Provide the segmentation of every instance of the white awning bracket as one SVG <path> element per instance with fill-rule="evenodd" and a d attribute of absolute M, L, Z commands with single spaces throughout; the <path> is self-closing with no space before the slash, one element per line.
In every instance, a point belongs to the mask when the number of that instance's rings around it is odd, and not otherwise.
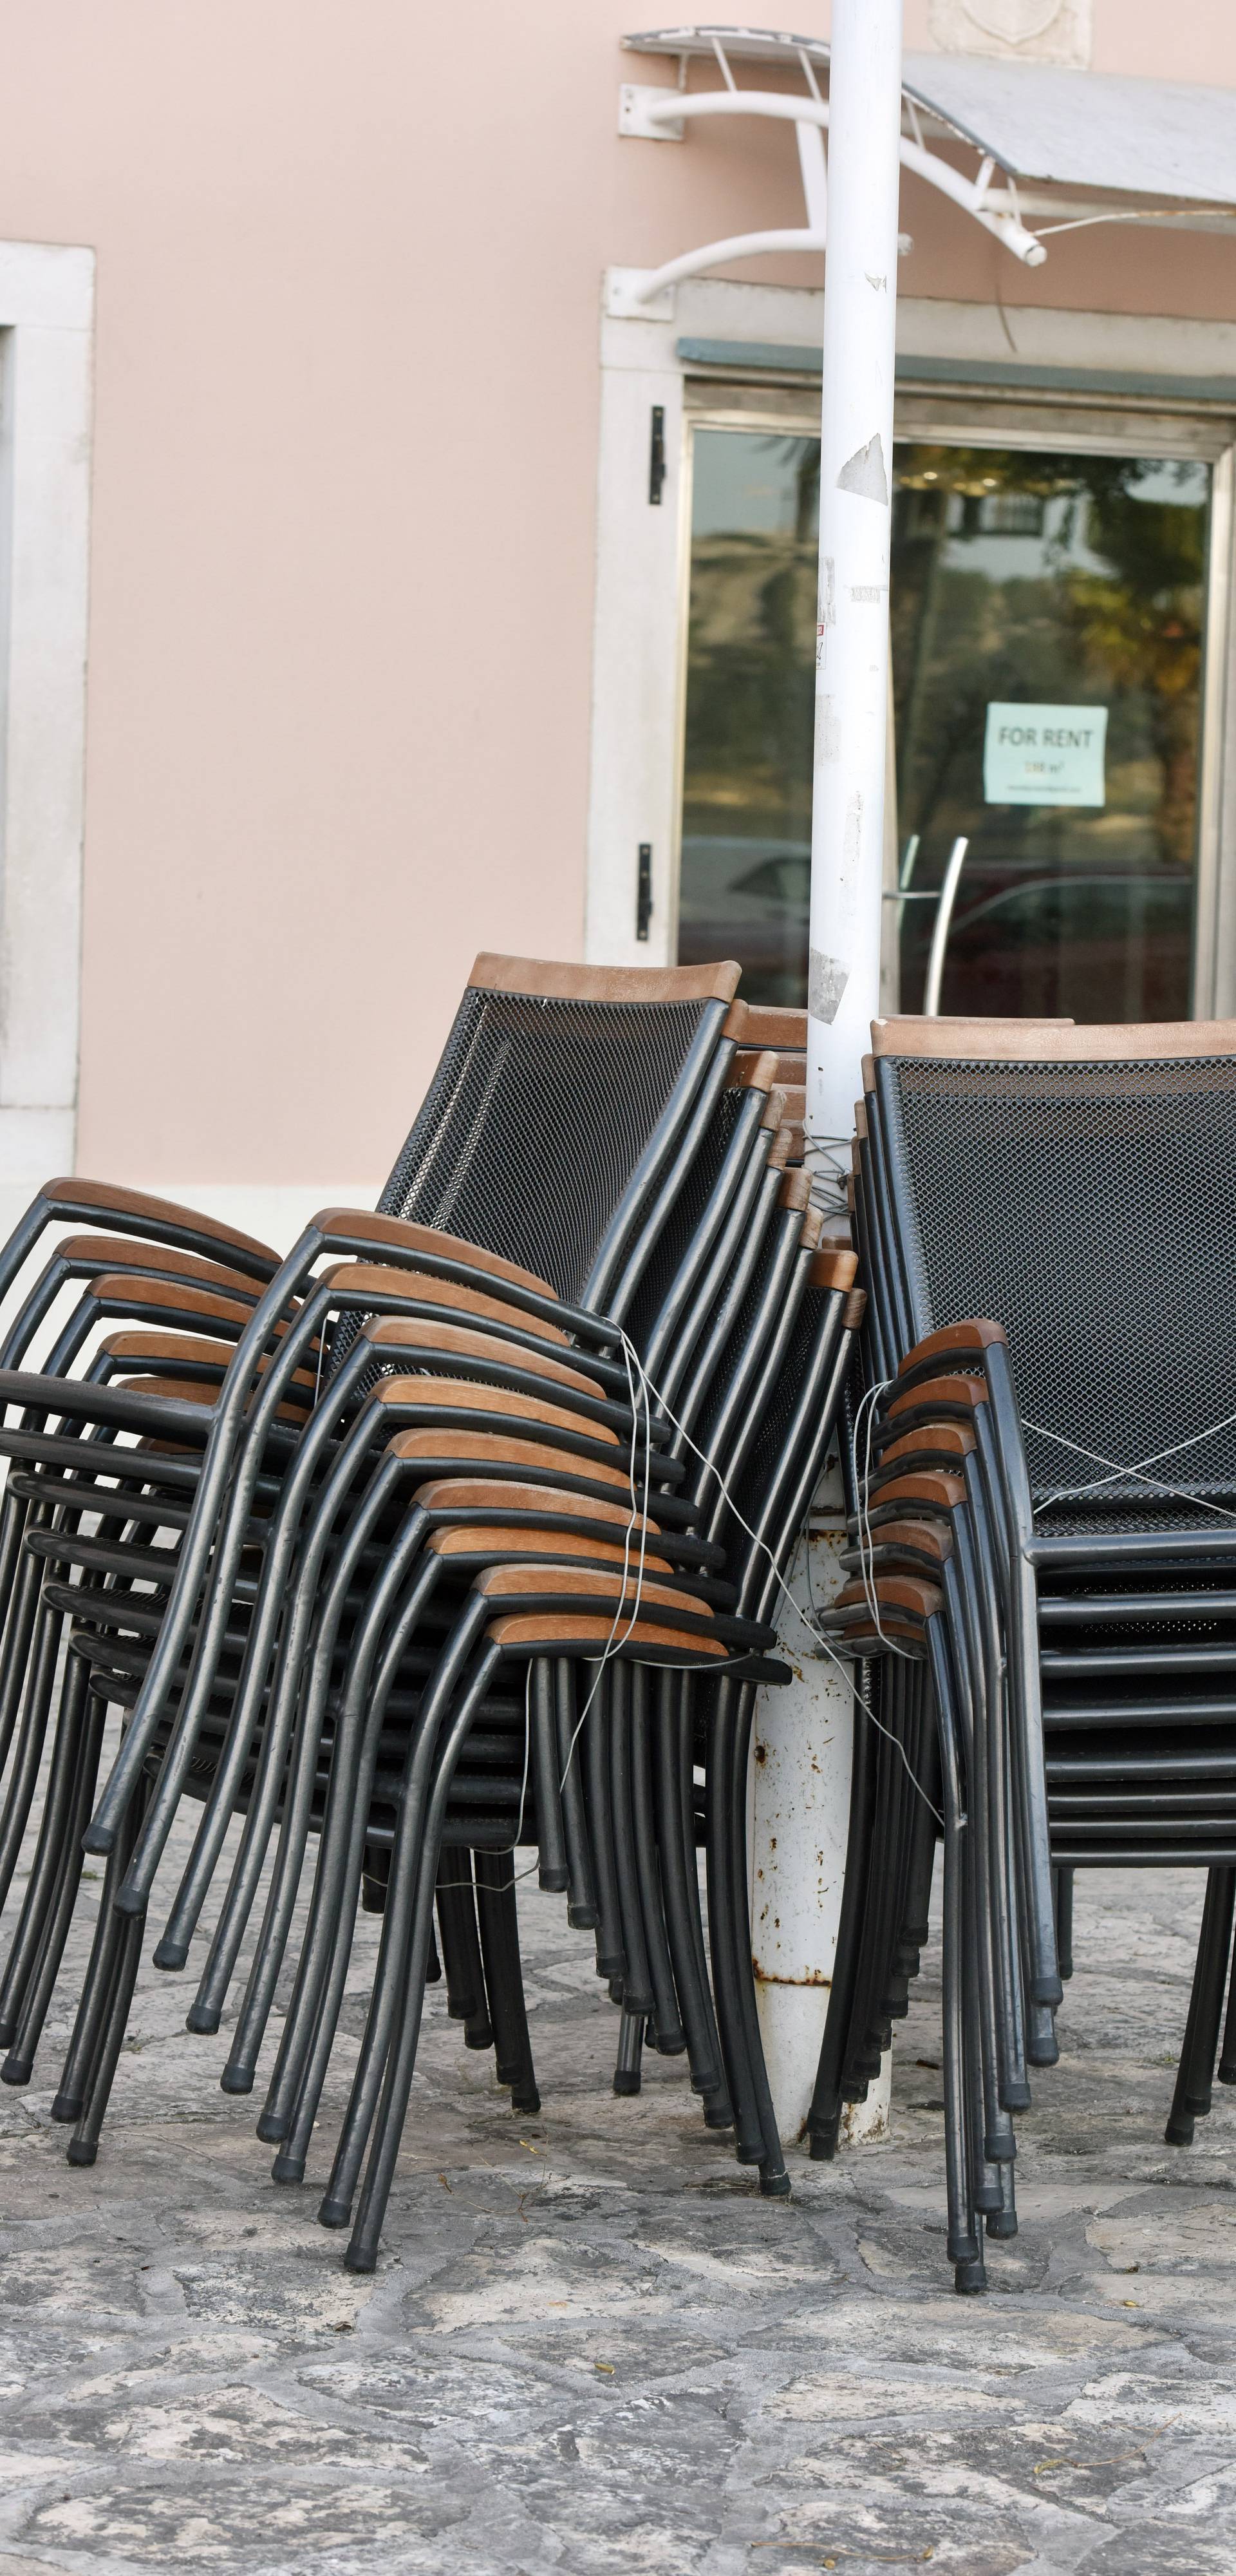
<path fill-rule="evenodd" d="M 1028 267 L 1044 262 L 1048 235 L 1097 224 L 1137 222 L 1200 230 L 1236 230 L 1236 95 L 1221 90 L 964 57 L 908 55 L 904 61 L 901 166 L 947 196 Z M 625 84 L 621 96 L 619 131 L 642 139 L 683 141 L 697 117 L 758 116 L 795 125 L 806 218 L 804 226 L 729 237 L 683 254 L 647 276 L 628 307 L 635 312 L 679 280 L 764 251 L 821 252 L 826 244 L 825 136 L 830 114 L 815 73 L 830 60 L 826 41 L 785 32 L 708 24 L 647 31 L 622 38 L 627 51 L 677 58 L 678 85 Z M 742 62 L 776 64 L 804 78 L 805 94 L 737 85 L 733 65 Z M 938 140 L 967 146 L 979 155 L 973 179 L 931 147 Z M 718 68 L 723 86 L 688 91 L 685 76 L 693 59 Z M 1088 199 L 1042 193 L 1048 187 L 1095 190 Z M 1031 230 L 1026 215 L 1052 219 Z"/>

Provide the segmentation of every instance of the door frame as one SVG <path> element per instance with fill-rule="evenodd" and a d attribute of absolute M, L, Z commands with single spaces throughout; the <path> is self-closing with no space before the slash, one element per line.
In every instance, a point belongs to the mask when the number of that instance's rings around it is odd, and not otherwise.
<path fill-rule="evenodd" d="M 696 426 L 737 430 L 759 424 L 799 435 L 818 429 L 818 356 L 802 325 L 818 323 L 819 295 L 714 282 L 690 289 L 726 340 L 678 337 L 680 325 L 701 318 L 683 300 L 645 321 L 610 312 L 603 323 L 592 749 L 585 952 L 591 962 L 669 964 L 676 958 L 690 555 L 692 443 Z M 1236 414 L 1231 377 L 1181 376 L 1182 324 L 1138 317 L 1139 379 L 1096 389 L 1094 371 L 1076 365 L 1077 328 L 1090 318 L 1100 347 L 1114 317 L 1061 315 L 1062 364 L 1038 366 L 1035 385 L 998 381 L 1007 371 L 975 360 L 939 377 L 940 361 L 898 352 L 896 435 L 950 443 L 1200 458 L 1213 472 L 1203 660 L 1192 1017 L 1236 1016 L 1236 757 L 1228 749 L 1236 722 Z M 651 844 L 653 910 L 645 943 L 635 937 L 640 844 Z M 650 430 L 653 405 L 661 409 L 664 470 L 659 503 L 649 499 Z M 899 337 L 932 338 L 911 306 L 903 306 Z M 622 304 L 628 272 L 613 271 L 608 284 L 610 304 Z"/>

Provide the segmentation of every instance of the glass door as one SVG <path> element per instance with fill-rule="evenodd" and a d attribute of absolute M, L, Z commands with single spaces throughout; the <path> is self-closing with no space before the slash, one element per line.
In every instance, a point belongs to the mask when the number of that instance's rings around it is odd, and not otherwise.
<path fill-rule="evenodd" d="M 1115 1020 L 1188 1016 L 1192 948 L 1210 466 L 1201 460 L 900 441 L 895 449 L 892 602 L 899 885 L 888 897 L 903 1008 Z M 805 1000 L 811 792 L 818 440 L 774 427 L 695 427 L 680 884 L 680 958 L 739 957 L 752 999 Z"/>

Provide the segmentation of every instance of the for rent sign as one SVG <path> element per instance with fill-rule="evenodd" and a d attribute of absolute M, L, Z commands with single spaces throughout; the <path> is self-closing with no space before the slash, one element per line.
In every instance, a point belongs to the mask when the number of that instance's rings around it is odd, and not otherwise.
<path fill-rule="evenodd" d="M 992 702 L 987 708 L 984 754 L 984 797 L 988 803 L 1102 807 L 1105 802 L 1105 751 L 1108 711 L 1105 707 Z"/>

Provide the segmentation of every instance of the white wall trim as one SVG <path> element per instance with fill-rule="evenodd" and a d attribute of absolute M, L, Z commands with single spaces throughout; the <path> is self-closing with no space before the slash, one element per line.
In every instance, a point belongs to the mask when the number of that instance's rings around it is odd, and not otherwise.
<path fill-rule="evenodd" d="M 0 242 L 0 1179 L 24 1184 L 73 1167 L 78 1079 L 86 674 L 95 258 L 90 249 Z"/>

